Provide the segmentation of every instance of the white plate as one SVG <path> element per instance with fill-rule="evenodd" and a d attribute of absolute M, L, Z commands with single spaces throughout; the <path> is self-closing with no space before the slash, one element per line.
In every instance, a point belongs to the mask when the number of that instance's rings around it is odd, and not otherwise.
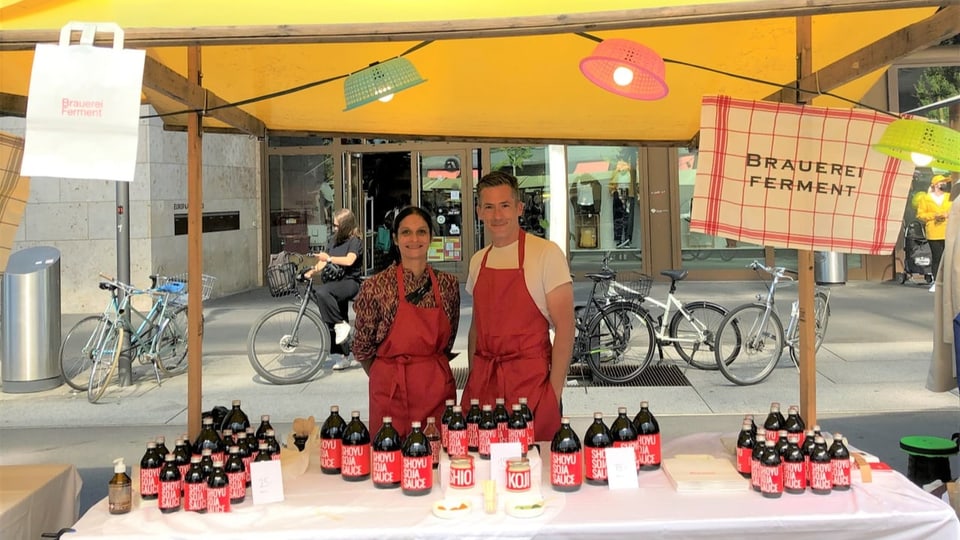
<path fill-rule="evenodd" d="M 432 513 L 436 516 L 443 519 L 456 519 L 470 514 L 472 510 L 472 504 L 469 500 L 463 499 L 451 499 L 443 499 L 434 503 L 432 509 Z"/>
<path fill-rule="evenodd" d="M 525 494 L 527 495 L 520 495 L 508 496 L 504 502 L 504 509 L 506 514 L 518 518 L 531 518 L 539 516 L 544 513 L 546 504 L 541 495 Z"/>

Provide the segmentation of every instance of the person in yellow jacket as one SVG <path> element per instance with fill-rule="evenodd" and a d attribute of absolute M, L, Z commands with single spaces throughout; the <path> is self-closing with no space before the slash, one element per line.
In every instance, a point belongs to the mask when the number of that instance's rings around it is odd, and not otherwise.
<path fill-rule="evenodd" d="M 949 189 L 950 177 L 943 175 L 935 175 L 931 182 L 931 190 L 919 202 L 917 209 L 917 218 L 925 223 L 925 233 L 931 249 L 931 262 L 934 281 L 930 288 L 931 292 L 935 290 L 935 284 L 939 266 L 944 249 L 947 225 L 947 217 L 950 211 L 951 203 Z"/>

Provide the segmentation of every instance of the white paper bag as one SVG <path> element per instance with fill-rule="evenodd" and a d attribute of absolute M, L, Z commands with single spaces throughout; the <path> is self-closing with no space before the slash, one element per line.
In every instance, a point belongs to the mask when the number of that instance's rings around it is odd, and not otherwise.
<path fill-rule="evenodd" d="M 30 82 L 26 120 L 25 144 L 21 175 L 35 176 L 132 181 L 136 163 L 141 90 L 145 57 L 144 50 L 123 50 L 123 31 L 115 23 L 70 23 L 62 29 L 59 44 L 37 44 Z M 112 48 L 92 46 L 96 31 L 113 32 L 114 43 Z M 72 30 L 82 30 L 80 45 L 70 45 L 70 38 Z"/>

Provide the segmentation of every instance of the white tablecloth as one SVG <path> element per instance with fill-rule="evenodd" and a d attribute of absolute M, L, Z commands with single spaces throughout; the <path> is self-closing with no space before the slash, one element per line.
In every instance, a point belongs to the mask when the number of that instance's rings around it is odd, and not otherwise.
<path fill-rule="evenodd" d="M 76 524 L 77 533 L 68 538 L 143 538 L 150 537 L 211 539 L 264 538 L 541 538 L 636 538 L 646 533 L 657 538 L 737 538 L 769 536 L 780 539 L 895 539 L 956 540 L 960 537 L 960 523 L 950 506 L 920 490 L 898 472 L 876 472 L 873 483 L 863 484 L 855 472 L 853 489 L 824 496 L 808 493 L 767 500 L 745 486 L 743 492 L 727 493 L 677 494 L 662 471 L 640 472 L 638 490 L 612 491 L 605 487 L 587 486 L 572 494 L 559 494 L 544 484 L 547 510 L 540 518 L 518 519 L 503 514 L 485 515 L 478 505 L 471 514 L 457 520 L 442 520 L 430 514 L 432 503 L 442 497 L 438 489 L 426 497 L 406 497 L 398 490 L 378 490 L 370 482 L 348 483 L 335 476 L 322 475 L 312 464 L 308 473 L 285 485 L 285 502 L 255 507 L 249 499 L 228 514 L 160 513 L 154 501 L 141 503 L 130 515 L 110 516 L 102 500 Z M 680 438 L 664 446 L 664 456 L 689 453 L 726 455 L 717 433 Z"/>
<path fill-rule="evenodd" d="M 78 517 L 78 497 L 82 483 L 74 465 L 58 464 L 50 465 L 34 465 L 0 466 L 0 539 L 39 539 L 41 534 L 47 532 L 57 533 L 61 528 L 72 526 Z"/>

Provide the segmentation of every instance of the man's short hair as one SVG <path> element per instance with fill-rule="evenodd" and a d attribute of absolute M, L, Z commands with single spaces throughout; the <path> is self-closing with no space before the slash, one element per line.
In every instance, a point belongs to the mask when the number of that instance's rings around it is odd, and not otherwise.
<path fill-rule="evenodd" d="M 518 181 L 516 177 L 508 173 L 500 171 L 494 171 L 485 175 L 478 181 L 477 187 L 478 203 L 482 190 L 486 188 L 505 185 L 510 187 L 513 193 L 515 200 L 520 201 Z"/>

